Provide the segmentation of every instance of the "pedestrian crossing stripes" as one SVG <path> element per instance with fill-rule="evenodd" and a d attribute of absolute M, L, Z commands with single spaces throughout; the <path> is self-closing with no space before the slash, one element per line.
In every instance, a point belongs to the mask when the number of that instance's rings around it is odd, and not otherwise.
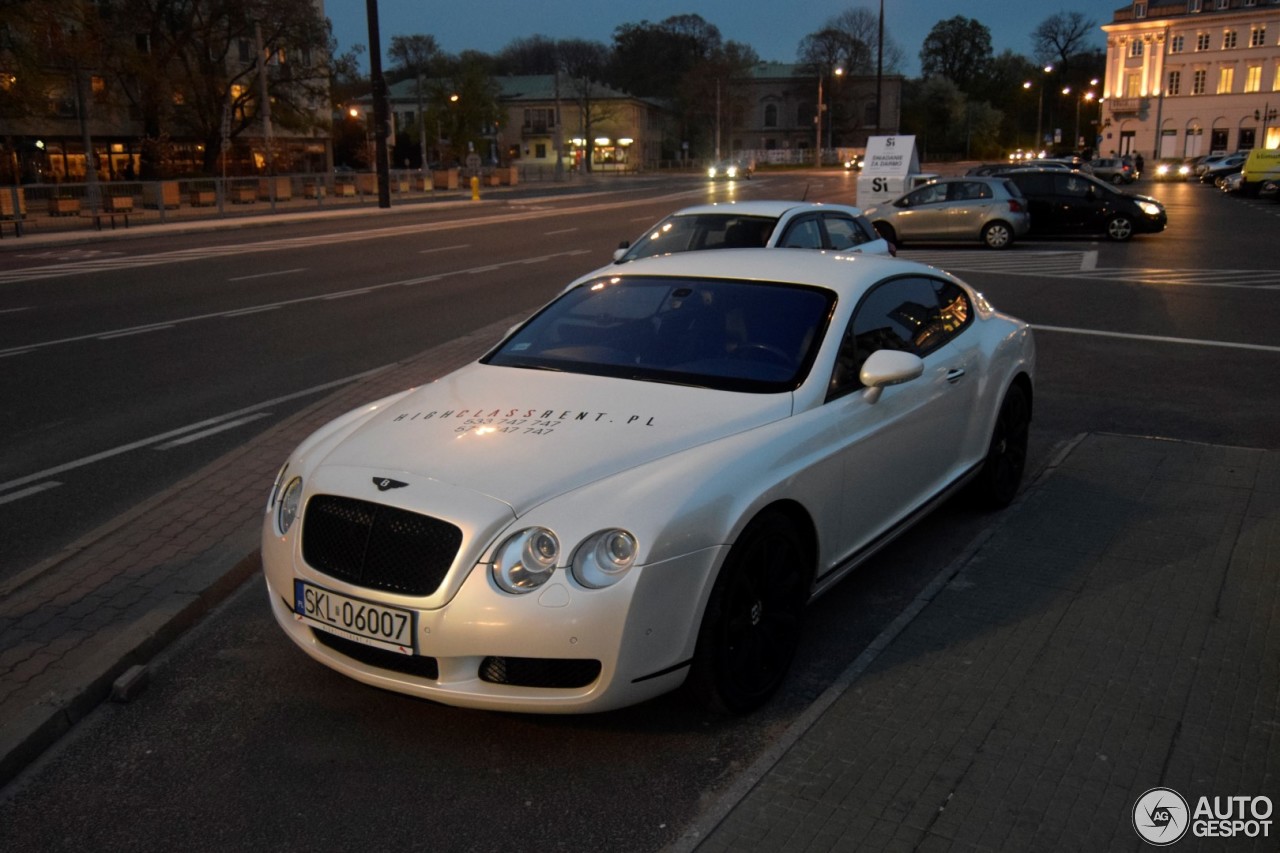
<path fill-rule="evenodd" d="M 1097 268 L 1097 251 L 1024 251 L 994 252 L 982 249 L 966 250 L 917 250 L 906 249 L 898 251 L 900 258 L 928 264 L 951 272 L 1063 277 L 1081 280 L 1129 282 L 1152 285 L 1280 290 L 1280 270 L 1195 269 L 1181 270 L 1154 268 Z"/>
<path fill-rule="evenodd" d="M 932 250 L 899 249 L 898 257 L 931 265 L 948 271 L 990 272 L 1029 275 L 1060 275 L 1073 274 L 1096 265 L 1097 251 L 1017 251 L 999 252 L 986 249 Z"/>
<path fill-rule="evenodd" d="M 1222 287 L 1247 287 L 1257 289 L 1280 289 L 1280 270 L 1179 270 L 1157 269 L 1100 269 L 1082 273 L 1080 277 L 1101 280 L 1129 281 L 1149 284 L 1183 286 Z"/>

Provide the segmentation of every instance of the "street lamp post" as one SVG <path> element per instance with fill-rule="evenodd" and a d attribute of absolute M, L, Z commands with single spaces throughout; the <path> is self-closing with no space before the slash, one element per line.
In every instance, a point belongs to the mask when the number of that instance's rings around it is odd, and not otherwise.
<path fill-rule="evenodd" d="M 820 66 L 818 73 L 817 108 L 815 118 L 815 127 L 816 133 L 815 144 L 816 148 L 815 163 L 816 167 L 821 168 L 822 164 L 822 117 L 825 107 L 823 100 L 823 70 Z M 844 72 L 843 67 L 838 66 L 832 70 L 835 76 L 841 76 Z"/>
<path fill-rule="evenodd" d="M 1043 142 L 1043 126 L 1042 122 L 1043 116 L 1044 86 L 1044 82 L 1042 79 L 1039 86 L 1036 126 L 1036 134 L 1033 147 L 1039 149 Z M 1043 69 L 1044 74 L 1047 75 L 1053 71 L 1053 65 L 1046 65 Z M 1032 81 L 1027 81 L 1023 83 L 1023 89 L 1029 89 L 1034 85 Z"/>

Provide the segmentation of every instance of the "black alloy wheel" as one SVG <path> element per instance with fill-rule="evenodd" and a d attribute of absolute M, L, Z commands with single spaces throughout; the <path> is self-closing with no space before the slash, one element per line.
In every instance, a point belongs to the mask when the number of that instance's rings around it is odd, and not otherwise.
<path fill-rule="evenodd" d="M 987 455 L 976 482 L 977 490 L 982 502 L 992 508 L 1002 508 L 1009 505 L 1016 495 L 1025 471 L 1031 415 L 1031 404 L 1026 392 L 1019 384 L 1009 387 L 997 417 Z"/>
<path fill-rule="evenodd" d="M 695 656 L 687 686 L 698 704 L 721 713 L 744 714 L 764 704 L 784 681 L 798 645 L 811 574 L 804 546 L 793 524 L 781 513 L 769 512 L 752 521 L 732 548 L 713 588 L 700 629 Z"/>
<path fill-rule="evenodd" d="M 1134 232 L 1134 228 L 1133 221 L 1127 216 L 1118 214 L 1111 217 L 1107 223 L 1107 236 L 1111 239 L 1118 242 L 1126 241 L 1132 237 Z"/>

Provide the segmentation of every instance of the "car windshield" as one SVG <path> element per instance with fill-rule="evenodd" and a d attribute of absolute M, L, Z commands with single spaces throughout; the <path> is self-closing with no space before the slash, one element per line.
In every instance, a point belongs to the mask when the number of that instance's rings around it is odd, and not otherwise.
<path fill-rule="evenodd" d="M 651 256 L 698 250 L 726 248 L 761 247 L 766 245 L 778 220 L 772 217 L 746 216 L 730 213 L 708 213 L 670 216 L 659 223 L 627 252 L 622 260 L 628 261 Z"/>
<path fill-rule="evenodd" d="M 825 333 L 835 298 L 830 290 L 797 285 L 721 280 L 622 276 L 598 279 L 568 291 L 541 311 L 481 361 L 489 365 L 587 374 L 753 393 L 776 393 L 793 390 L 805 380 Z"/>

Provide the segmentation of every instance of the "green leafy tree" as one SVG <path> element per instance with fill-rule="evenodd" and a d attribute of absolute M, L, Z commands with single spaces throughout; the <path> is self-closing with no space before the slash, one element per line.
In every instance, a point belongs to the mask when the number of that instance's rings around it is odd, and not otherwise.
<path fill-rule="evenodd" d="M 550 75 L 555 73 L 559 60 L 557 41 L 544 35 L 534 35 L 516 39 L 506 45 L 495 57 L 497 73 L 505 75 Z"/>
<path fill-rule="evenodd" d="M 619 26 L 614 31 L 612 51 L 606 77 L 613 87 L 640 97 L 676 98 L 686 75 L 722 47 L 723 41 L 718 29 L 695 14 L 669 17 L 656 25 L 647 21 Z"/>
<path fill-rule="evenodd" d="M 948 78 L 966 93 L 973 91 L 976 84 L 985 79 L 993 55 L 990 30 L 977 20 L 958 15 L 935 24 L 925 39 L 920 54 L 922 77 L 938 75 Z"/>

